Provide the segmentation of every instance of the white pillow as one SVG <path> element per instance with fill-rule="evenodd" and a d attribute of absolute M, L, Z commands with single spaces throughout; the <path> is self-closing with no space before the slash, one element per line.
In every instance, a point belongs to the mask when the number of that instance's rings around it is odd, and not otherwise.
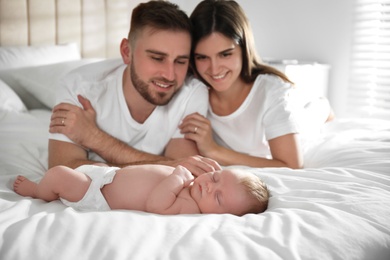
<path fill-rule="evenodd" d="M 19 112 L 23 112 L 27 111 L 27 109 L 23 102 L 21 100 L 13 90 L 5 83 L 1 80 L 0 81 L 0 110 L 12 111 Z"/>
<path fill-rule="evenodd" d="M 0 47 L 0 70 L 15 68 L 48 64 L 81 59 L 80 53 L 78 47 L 76 43 L 68 43 L 70 44 L 56 45 L 28 46 L 20 46 Z"/>
<path fill-rule="evenodd" d="M 61 78 L 74 69 L 80 66 L 85 65 L 89 63 L 100 61 L 102 59 L 81 59 L 81 60 L 59 63 L 41 66 L 22 68 L 16 70 L 10 71 L 9 75 L 15 80 L 27 91 L 46 106 L 50 108 L 54 107 L 56 100 L 56 89 Z"/>
<path fill-rule="evenodd" d="M 11 72 L 19 70 L 17 69 L 12 69 L 10 70 L 0 70 L 0 79 L 8 85 L 19 97 L 29 110 L 32 109 L 41 109 L 46 107 L 45 105 L 33 96 L 23 88 L 17 80 L 12 77 Z"/>

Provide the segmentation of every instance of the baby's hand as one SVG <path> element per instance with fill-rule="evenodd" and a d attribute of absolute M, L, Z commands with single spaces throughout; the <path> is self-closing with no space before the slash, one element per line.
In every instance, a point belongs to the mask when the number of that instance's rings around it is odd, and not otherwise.
<path fill-rule="evenodd" d="M 188 169 L 180 165 L 176 167 L 172 174 L 174 174 L 180 177 L 181 177 L 184 182 L 184 187 L 185 187 L 189 186 L 192 181 L 194 180 L 194 176 L 192 174 Z"/>

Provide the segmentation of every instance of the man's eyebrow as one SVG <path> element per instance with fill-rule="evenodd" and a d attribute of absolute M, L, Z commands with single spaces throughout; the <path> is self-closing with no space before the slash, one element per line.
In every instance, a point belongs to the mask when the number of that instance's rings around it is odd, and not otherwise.
<path fill-rule="evenodd" d="M 146 51 L 146 52 L 151 54 L 163 56 L 168 56 L 168 54 L 160 51 L 149 49 L 147 50 Z M 176 58 L 179 59 L 190 59 L 190 56 L 188 55 L 180 55 Z"/>
<path fill-rule="evenodd" d="M 152 54 L 160 55 L 165 56 L 167 56 L 167 54 L 163 52 L 155 50 L 147 49 L 145 52 Z"/>

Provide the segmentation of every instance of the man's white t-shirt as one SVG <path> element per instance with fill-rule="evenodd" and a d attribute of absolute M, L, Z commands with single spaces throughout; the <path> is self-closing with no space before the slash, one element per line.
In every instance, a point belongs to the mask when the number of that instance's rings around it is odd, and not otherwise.
<path fill-rule="evenodd" d="M 161 106 L 157 106 L 147 120 L 141 124 L 135 121 L 132 117 L 128 109 L 123 92 L 122 80 L 124 71 L 126 67 L 120 59 L 99 62 L 81 67 L 71 72 L 65 77 L 61 81 L 57 90 L 57 95 L 56 104 L 63 102 L 81 106 L 77 99 L 77 94 L 89 99 L 96 112 L 96 121 L 99 128 L 136 149 L 153 154 L 162 155 L 166 146 L 171 139 L 176 138 L 184 138 L 178 127 L 186 115 L 197 112 L 205 116 L 207 112 L 208 102 L 208 92 L 206 87 L 199 81 L 191 77 L 187 78 L 184 84 L 180 90 L 171 100 L 167 105 Z M 48 138 L 68 142 L 73 142 L 63 134 L 51 134 Z M 102 161 L 102 159 L 96 154 L 90 151 L 88 159 Z"/>
<path fill-rule="evenodd" d="M 256 79 L 250 92 L 243 104 L 232 114 L 225 116 L 219 116 L 213 113 L 210 105 L 208 112 L 208 118 L 211 122 L 213 129 L 214 140 L 219 144 L 230 149 L 246 154 L 259 157 L 271 158 L 268 140 L 291 133 L 298 133 L 298 114 L 297 105 L 292 85 L 281 80 L 279 77 L 270 75 L 259 75 Z"/>

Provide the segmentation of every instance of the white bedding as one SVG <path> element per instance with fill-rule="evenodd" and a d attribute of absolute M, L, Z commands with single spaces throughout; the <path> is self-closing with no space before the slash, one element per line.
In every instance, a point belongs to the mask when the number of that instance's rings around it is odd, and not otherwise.
<path fill-rule="evenodd" d="M 129 7 L 135 5 L 134 1 L 123 0 L 109 1 L 84 0 L 80 1 L 34 1 L 35 5 L 26 3 L 32 1 L 1 1 L 0 24 L 2 35 L 0 42 L 0 92 L 0 260 L 89 259 L 97 260 L 102 259 L 167 259 L 171 260 L 194 259 L 198 260 L 219 259 L 264 259 L 269 260 L 326 259 L 390 260 L 390 121 L 348 119 L 330 123 L 317 141 L 311 143 L 305 150 L 305 170 L 247 168 L 266 181 L 272 194 L 267 212 L 257 215 L 251 214 L 240 217 L 229 215 L 188 215 L 164 216 L 133 211 L 120 210 L 105 212 L 79 212 L 65 206 L 59 201 L 47 203 L 40 200 L 22 197 L 13 192 L 11 186 L 16 175 L 23 174 L 36 181 L 41 178 L 47 167 L 47 135 L 50 112 L 44 109 L 53 105 L 55 83 L 63 73 L 88 61 L 80 58 L 118 57 L 118 42 L 127 35 Z M 70 45 L 58 55 L 47 55 L 65 46 L 50 46 L 50 44 L 73 43 L 82 48 L 82 55 Z M 24 48 L 28 41 L 35 46 L 45 42 L 45 46 Z M 10 50 L 18 55 L 9 59 Z M 31 57 L 26 61 L 26 49 Z M 10 49 L 2 46 L 16 45 Z M 57 62 L 52 66 L 42 65 Z"/>
<path fill-rule="evenodd" d="M 12 191 L 11 184 L 16 175 L 21 173 L 35 180 L 40 180 L 47 166 L 47 134 L 50 110 L 31 110 L 27 112 L 0 111 L 0 259 L 235 259 L 390 259 L 390 122 L 375 120 L 365 122 L 355 119 L 332 122 L 325 128 L 320 139 L 309 147 L 305 153 L 306 168 L 301 170 L 247 168 L 252 172 L 265 180 L 272 194 L 267 212 L 257 215 L 251 214 L 240 217 L 229 215 L 189 215 L 163 216 L 133 211 L 118 210 L 106 212 L 79 212 L 65 206 L 59 201 L 48 203 L 41 200 L 21 197 Z"/>

